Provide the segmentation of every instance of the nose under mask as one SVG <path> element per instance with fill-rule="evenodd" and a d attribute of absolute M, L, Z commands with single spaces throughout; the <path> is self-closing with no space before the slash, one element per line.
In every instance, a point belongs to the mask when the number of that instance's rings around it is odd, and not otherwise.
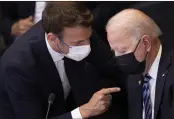
<path fill-rule="evenodd" d="M 69 51 L 69 53 L 65 55 L 64 53 L 65 58 L 66 57 L 76 61 L 80 61 L 87 57 L 91 51 L 91 49 L 90 45 L 86 45 L 82 46 L 70 46 Z"/>
<path fill-rule="evenodd" d="M 131 53 L 124 55 L 116 57 L 115 58 L 117 59 L 115 59 L 117 63 L 120 70 L 123 70 L 121 71 L 127 74 L 140 74 L 144 72 L 145 68 L 145 62 L 146 64 L 145 60 L 141 62 L 137 61 L 137 60 L 135 56 L 133 51 L 132 53 Z"/>

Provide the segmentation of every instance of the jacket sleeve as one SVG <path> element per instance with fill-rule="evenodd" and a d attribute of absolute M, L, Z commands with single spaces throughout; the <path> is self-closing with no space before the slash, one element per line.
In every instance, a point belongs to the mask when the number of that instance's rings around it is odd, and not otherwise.
<path fill-rule="evenodd" d="M 90 38 L 91 52 L 88 57 L 87 60 L 91 63 L 96 66 L 100 66 L 107 63 L 110 59 L 112 59 L 114 55 L 113 54 L 109 46 L 104 43 L 103 39 L 94 31 L 93 30 L 92 36 Z"/>
<path fill-rule="evenodd" d="M 49 119 L 72 119 L 71 113 L 69 112 L 67 113 L 66 113 L 62 115 L 55 117 Z"/>
<path fill-rule="evenodd" d="M 94 31 L 91 37 L 90 42 L 91 48 L 91 52 L 89 56 L 87 57 L 87 61 L 97 68 L 98 72 L 99 70 L 100 75 L 108 78 L 112 78 L 116 80 L 116 81 L 121 87 L 125 87 L 125 79 L 127 79 L 123 76 L 125 76 L 124 72 L 122 72 L 119 68 L 117 61 L 115 57 L 115 55 L 111 50 L 111 48 L 107 45 L 106 44 L 100 36 Z"/>
<path fill-rule="evenodd" d="M 111 76 L 117 77 L 118 76 L 117 74 L 123 73 L 119 68 L 118 64 L 115 57 L 115 54 L 112 52 L 110 47 L 104 43 L 103 39 L 98 35 L 94 32 L 93 33 L 90 40 L 91 50 L 91 52 L 87 58 L 87 61 L 93 65 L 93 66 L 97 67 L 99 71 L 103 74 L 105 74 Z M 120 73 L 115 73 L 118 72 Z"/>
<path fill-rule="evenodd" d="M 35 78 L 34 81 L 27 71 L 23 70 L 20 68 L 16 66 L 11 66 L 6 68 L 5 69 L 2 73 L 4 79 L 5 89 L 7 92 L 11 103 L 14 111 L 14 115 L 16 116 L 16 119 L 45 119 L 46 112 L 47 111 L 43 109 L 41 102 L 38 98 L 36 82 Z M 71 114 L 70 112 L 61 115 L 50 119 L 72 119 Z"/>

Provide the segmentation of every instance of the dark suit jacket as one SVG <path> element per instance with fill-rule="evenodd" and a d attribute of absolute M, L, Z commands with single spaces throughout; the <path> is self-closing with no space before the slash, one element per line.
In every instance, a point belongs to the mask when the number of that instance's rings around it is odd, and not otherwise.
<path fill-rule="evenodd" d="M 54 63 L 47 49 L 45 42 L 44 31 L 42 27 L 41 22 L 39 22 L 30 30 L 23 36 L 8 48 L 4 54 L 1 59 L 0 74 L 0 119 L 37 119 L 44 118 L 46 114 L 47 108 L 48 97 L 50 93 L 54 93 L 56 96 L 54 103 L 51 107 L 49 117 L 52 117 L 52 119 L 71 119 L 71 115 L 69 111 L 83 104 L 87 103 L 93 94 L 98 89 L 97 83 L 100 80 L 90 75 L 86 74 L 85 68 L 87 60 L 91 62 L 91 64 L 100 65 L 104 63 L 110 59 L 113 55 L 108 47 L 103 44 L 98 37 L 94 33 L 90 39 L 91 41 L 91 52 L 87 59 L 78 62 L 65 58 L 64 59 L 65 63 L 65 67 L 66 73 L 70 83 L 73 96 L 75 101 L 71 103 L 71 108 L 69 109 L 65 108 L 70 106 L 68 104 L 64 99 L 63 89 L 60 78 Z M 113 117 L 115 116 L 108 114 L 110 117 L 106 116 L 102 116 L 98 119 L 110 119 L 115 118 L 120 116 Z M 111 114 L 118 115 L 122 114 L 124 118 L 126 112 L 120 112 L 118 108 L 118 113 L 113 110 Z M 122 99 L 120 99 L 119 106 L 121 103 Z M 106 86 L 104 82 L 102 87 Z M 108 80 L 105 81 L 108 82 Z"/>
<path fill-rule="evenodd" d="M 154 118 L 157 119 L 174 119 L 174 104 L 174 97 L 173 99 L 174 93 L 174 79 L 173 81 L 174 73 L 174 52 L 172 51 L 167 50 L 165 47 L 162 47 L 162 54 L 158 70 L 156 87 L 155 100 Z M 142 76 L 138 75 L 133 75 L 135 76 L 130 76 L 128 79 L 128 88 L 127 86 L 128 93 L 129 119 L 142 119 L 142 107 L 143 109 L 142 94 L 143 90 L 142 89 L 142 84 L 144 83 L 138 84 L 140 83 L 138 82 L 142 80 Z"/>

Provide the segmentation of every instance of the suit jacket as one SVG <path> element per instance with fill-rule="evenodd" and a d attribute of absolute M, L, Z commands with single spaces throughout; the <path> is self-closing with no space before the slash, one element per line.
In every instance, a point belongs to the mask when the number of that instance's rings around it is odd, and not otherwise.
<path fill-rule="evenodd" d="M 107 62 L 113 55 L 108 47 L 103 44 L 95 34 L 94 32 L 90 39 L 91 41 L 91 52 L 89 56 L 85 59 L 79 62 L 64 58 L 65 66 L 65 70 L 71 86 L 72 95 L 74 95 L 69 99 L 74 99 L 75 102 L 71 101 L 71 106 L 69 106 L 68 101 L 64 100 L 64 95 L 62 86 L 60 78 L 54 63 L 47 49 L 45 41 L 44 31 L 41 22 L 39 22 L 30 30 L 25 34 L 18 40 L 8 48 L 4 54 L 1 59 L 0 74 L 0 119 L 36 119 L 45 118 L 46 113 L 47 109 L 48 99 L 50 93 L 54 93 L 56 96 L 54 103 L 51 107 L 49 115 L 53 119 L 72 119 L 71 115 L 69 111 L 88 102 L 91 97 L 93 93 L 97 91 L 97 84 L 100 80 L 95 77 L 87 73 L 85 69 L 87 61 L 91 61 L 91 64 L 99 65 Z M 121 112 L 117 113 L 113 109 L 112 114 L 117 115 L 125 115 L 125 112 Z M 115 117 L 110 115 L 110 117 L 101 116 L 99 119 L 111 119 Z M 102 87 L 106 86 L 104 82 Z M 68 110 L 67 107 L 72 107 Z M 105 81 L 108 82 L 108 80 Z M 119 100 L 122 101 L 122 99 Z"/>
<path fill-rule="evenodd" d="M 158 70 L 156 86 L 155 100 L 154 117 L 156 119 L 174 119 L 174 114 L 173 116 L 174 108 L 174 97 L 173 99 L 174 93 L 174 79 L 173 81 L 174 73 L 174 52 L 170 50 L 171 51 L 168 50 L 164 47 L 162 47 L 162 54 Z M 142 91 L 143 93 L 142 87 L 143 83 L 142 82 L 143 77 L 139 75 L 133 75 L 128 78 L 128 88 L 127 86 L 128 95 L 129 119 L 142 119 L 143 99 L 143 98 Z M 139 82 L 141 81 L 141 85 Z"/>

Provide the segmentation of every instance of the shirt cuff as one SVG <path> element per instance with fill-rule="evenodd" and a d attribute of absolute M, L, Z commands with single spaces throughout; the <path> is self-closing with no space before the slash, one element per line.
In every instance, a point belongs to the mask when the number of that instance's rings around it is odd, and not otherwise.
<path fill-rule="evenodd" d="M 77 108 L 72 111 L 71 110 L 72 119 L 83 119 L 80 112 L 79 107 Z"/>

